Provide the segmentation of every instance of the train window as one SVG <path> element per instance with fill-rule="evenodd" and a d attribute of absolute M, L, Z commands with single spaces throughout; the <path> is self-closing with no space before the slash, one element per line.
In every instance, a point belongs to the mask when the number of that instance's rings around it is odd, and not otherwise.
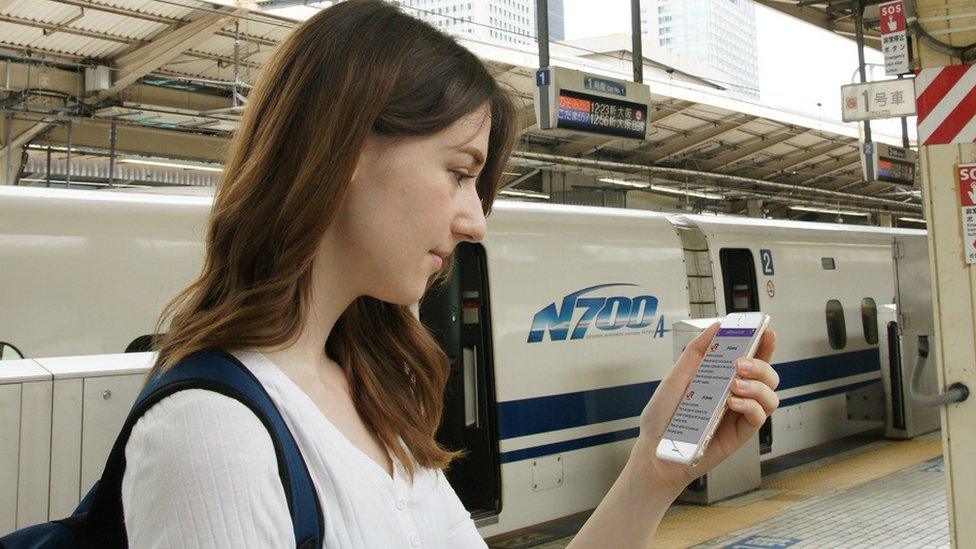
<path fill-rule="evenodd" d="M 720 249 L 720 258 L 725 293 L 726 313 L 739 312 L 759 311 L 759 304 L 756 286 L 756 275 L 752 252 L 748 249 Z"/>
<path fill-rule="evenodd" d="M 23 354 L 17 348 L 11 344 L 4 342 L 0 342 L 0 360 L 18 360 L 24 358 Z"/>
<path fill-rule="evenodd" d="M 833 349 L 838 350 L 842 349 L 846 347 L 847 339 L 846 325 L 843 307 L 838 300 L 829 300 L 826 305 L 826 317 L 827 331 L 830 344 Z"/>
<path fill-rule="evenodd" d="M 834 258 L 821 258 L 821 262 L 823 270 L 835 270 L 835 262 Z"/>
<path fill-rule="evenodd" d="M 872 345 L 877 344 L 879 339 L 878 333 L 877 316 L 877 310 L 876 303 L 872 298 L 868 297 L 863 299 L 861 303 L 861 313 L 863 329 L 866 342 Z"/>
<path fill-rule="evenodd" d="M 153 336 L 149 335 L 144 335 L 138 337 L 131 342 L 129 344 L 124 351 L 124 353 L 129 353 L 148 352 L 153 350 L 152 346 L 153 344 Z"/>

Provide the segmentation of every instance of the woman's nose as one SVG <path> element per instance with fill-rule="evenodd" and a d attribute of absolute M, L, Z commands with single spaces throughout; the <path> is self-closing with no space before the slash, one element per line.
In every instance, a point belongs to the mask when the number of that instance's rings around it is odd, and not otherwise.
<path fill-rule="evenodd" d="M 473 242 L 480 242 L 484 237 L 487 230 L 486 221 L 481 202 L 476 190 L 472 186 L 472 190 L 466 194 L 461 210 L 455 218 L 453 231 L 460 238 L 466 241 Z"/>

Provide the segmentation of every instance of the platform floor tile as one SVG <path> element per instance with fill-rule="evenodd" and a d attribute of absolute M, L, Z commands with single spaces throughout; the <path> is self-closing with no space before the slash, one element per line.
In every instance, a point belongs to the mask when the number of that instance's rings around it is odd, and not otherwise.
<path fill-rule="evenodd" d="M 938 457 L 910 468 L 846 490 L 833 490 L 811 498 L 790 508 L 787 512 L 765 521 L 695 546 L 702 549 L 723 548 L 735 549 L 829 547 L 858 548 L 864 547 L 931 548 L 949 548 L 949 529 L 942 458 Z"/>

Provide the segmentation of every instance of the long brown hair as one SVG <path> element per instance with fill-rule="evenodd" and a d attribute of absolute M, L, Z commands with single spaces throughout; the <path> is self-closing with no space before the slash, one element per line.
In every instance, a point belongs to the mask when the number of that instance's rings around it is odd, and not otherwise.
<path fill-rule="evenodd" d="M 380 0 L 347 0 L 324 10 L 298 27 L 279 47 L 262 69 L 236 132 L 210 217 L 204 266 L 199 278 L 167 305 L 156 328 L 158 357 L 151 374 L 169 369 L 191 354 L 207 349 L 280 347 L 293 343 L 304 325 L 310 304 L 312 262 L 318 245 L 340 207 L 367 135 L 401 136 L 434 134 L 486 104 L 490 107 L 491 125 L 486 162 L 477 184 L 487 216 L 517 128 L 512 101 L 473 54 L 435 28 Z M 364 296 L 356 300 L 342 315 L 328 337 L 325 351 L 344 368 L 352 389 L 355 406 L 367 425 L 413 474 L 412 464 L 398 441 L 398 436 L 420 466 L 444 468 L 456 454 L 443 450 L 433 439 L 441 417 L 443 393 L 449 370 L 447 357 L 409 308 Z"/>

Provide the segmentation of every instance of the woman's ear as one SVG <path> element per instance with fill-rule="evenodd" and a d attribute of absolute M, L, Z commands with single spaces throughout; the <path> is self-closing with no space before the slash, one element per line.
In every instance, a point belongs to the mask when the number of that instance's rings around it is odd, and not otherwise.
<path fill-rule="evenodd" d="M 350 186 L 358 184 L 365 173 L 364 167 L 370 165 L 374 161 L 378 151 L 378 137 L 370 133 L 364 140 L 350 180 Z"/>

